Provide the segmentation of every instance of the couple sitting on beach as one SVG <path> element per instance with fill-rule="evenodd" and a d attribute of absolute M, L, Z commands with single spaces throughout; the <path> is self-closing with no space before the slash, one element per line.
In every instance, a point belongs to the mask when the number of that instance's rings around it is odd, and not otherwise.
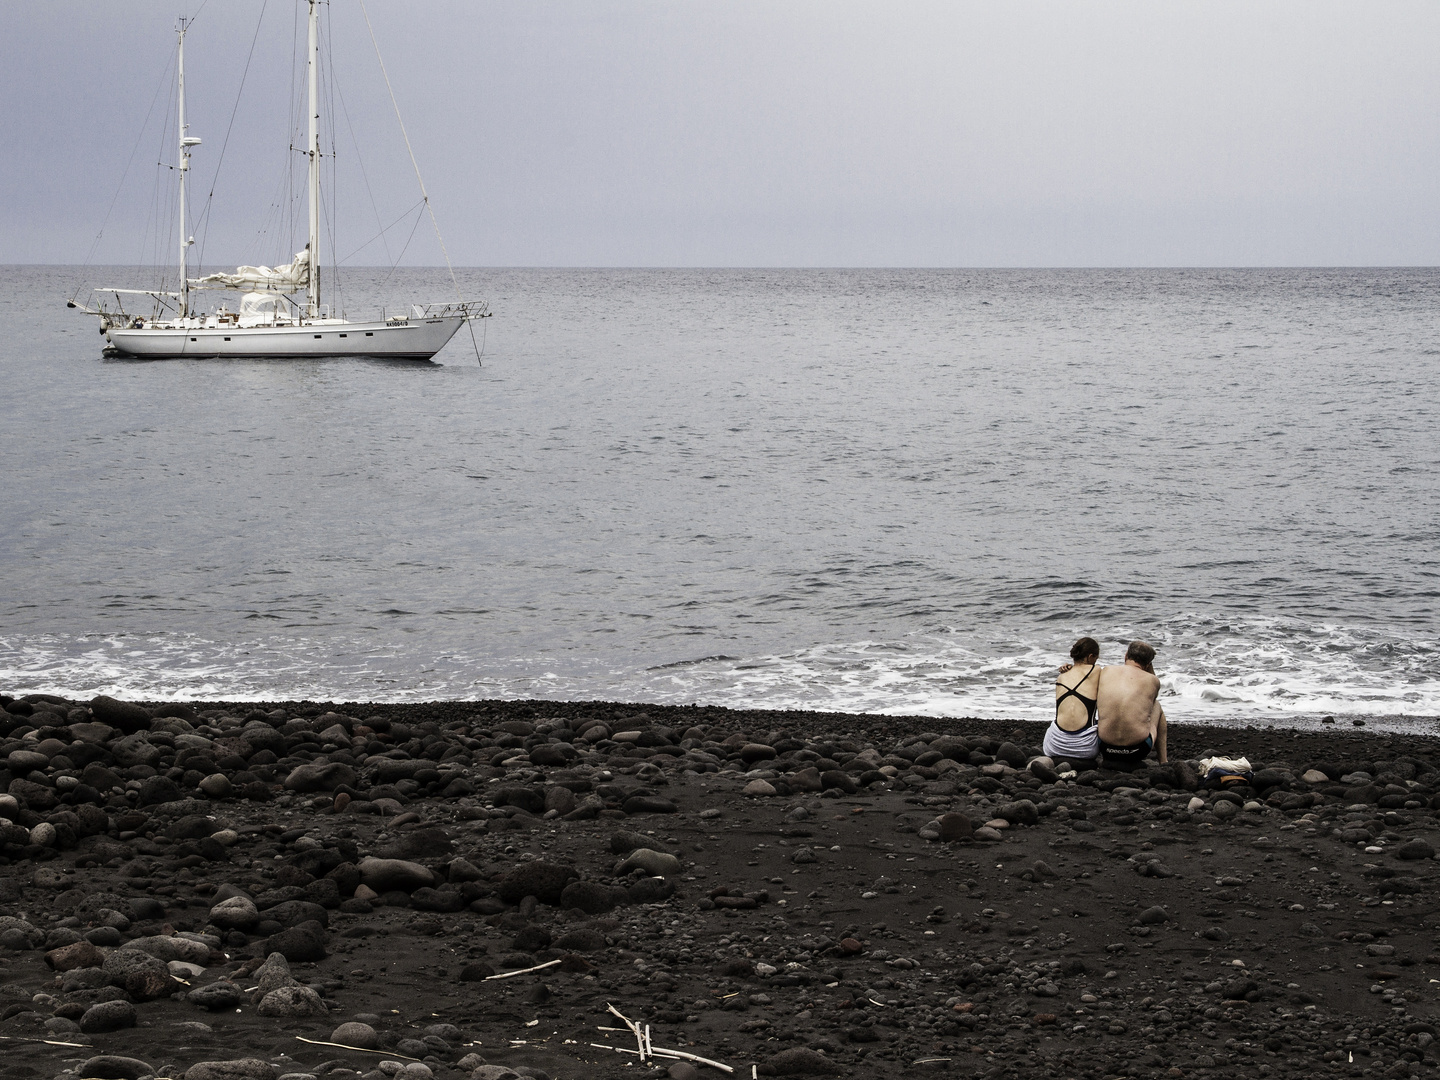
<path fill-rule="evenodd" d="M 1141 766 L 1153 748 L 1160 763 L 1167 762 L 1167 722 L 1158 698 L 1160 683 L 1151 666 L 1156 651 L 1142 640 L 1130 643 L 1123 666 L 1099 667 L 1100 645 L 1091 637 L 1081 637 L 1070 650 L 1073 663 L 1062 666 L 1056 682 L 1056 717 L 1045 733 L 1043 752 L 1061 765 L 1066 762 L 1079 769 L 1100 767 L 1129 771 Z"/>

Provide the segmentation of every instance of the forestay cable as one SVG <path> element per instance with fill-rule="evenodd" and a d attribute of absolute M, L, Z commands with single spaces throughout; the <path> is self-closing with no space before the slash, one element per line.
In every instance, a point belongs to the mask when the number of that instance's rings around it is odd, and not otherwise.
<path fill-rule="evenodd" d="M 166 76 L 157 83 L 154 95 L 131 152 L 96 236 L 87 254 L 83 267 L 88 271 L 127 179 L 147 130 L 156 104 L 160 99 L 161 94 L 170 84 L 171 76 Z M 79 294 L 85 283 L 83 279 L 77 284 L 75 293 L 71 297 L 72 303 Z M 172 58 L 174 53 L 173 48 L 171 52 Z"/>
<path fill-rule="evenodd" d="M 420 188 L 423 200 L 442 250 L 458 301 L 464 303 L 448 252 L 442 236 L 415 156 L 383 60 L 364 0 L 360 0 L 360 6 L 392 103 Z M 466 319 L 478 363 L 480 362 L 480 351 L 474 335 L 472 321 L 467 315 Z"/>

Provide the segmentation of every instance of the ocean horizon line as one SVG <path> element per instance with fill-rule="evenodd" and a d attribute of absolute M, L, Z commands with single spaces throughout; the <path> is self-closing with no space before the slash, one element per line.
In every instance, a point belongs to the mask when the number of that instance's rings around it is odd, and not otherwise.
<path fill-rule="evenodd" d="M 1440 264 L 1421 263 L 1291 264 L 1204 264 L 1200 263 L 1148 264 L 910 264 L 676 264 L 648 263 L 584 264 L 457 264 L 454 270 L 519 271 L 650 271 L 665 270 L 688 271 L 734 271 L 789 270 L 809 272 L 826 271 L 904 271 L 927 272 L 964 271 L 1010 272 L 1065 271 L 1263 271 L 1282 270 L 1305 271 L 1334 271 L 1431 270 L 1440 269 Z M 0 260 L 0 266 L 15 269 L 34 268 L 88 270 L 149 268 L 133 263 L 12 262 Z M 383 264 L 346 264 L 341 270 L 448 270 L 444 264 L 398 264 L 393 268 Z M 227 261 L 207 261 L 206 266 L 227 266 Z"/>

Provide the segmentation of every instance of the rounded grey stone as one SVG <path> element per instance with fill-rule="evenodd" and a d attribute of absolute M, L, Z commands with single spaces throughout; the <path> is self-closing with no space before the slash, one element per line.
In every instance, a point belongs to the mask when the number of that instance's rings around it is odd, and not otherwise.
<path fill-rule="evenodd" d="M 230 797 L 233 793 L 233 785 L 229 778 L 222 773 L 216 773 L 205 777 L 199 784 L 199 788 L 204 794 L 213 799 L 222 799 Z"/>
<path fill-rule="evenodd" d="M 262 1060 L 253 1058 L 219 1061 L 204 1061 L 191 1066 L 184 1074 L 184 1080 L 276 1080 L 278 1070 L 272 1065 Z"/>
<path fill-rule="evenodd" d="M 353 1021 L 339 1025 L 331 1034 L 330 1041 L 344 1045 L 369 1050 L 377 1049 L 379 1045 L 378 1033 L 371 1025 Z"/>
<path fill-rule="evenodd" d="M 200 1007 L 213 1011 L 235 1008 L 240 1004 L 241 996 L 240 988 L 228 980 L 222 980 L 191 989 L 185 999 Z"/>
<path fill-rule="evenodd" d="M 222 929 L 248 929 L 260 921 L 260 915 L 253 901 L 244 896 L 234 896 L 220 902 L 210 909 L 209 916 L 210 922 Z"/>
<path fill-rule="evenodd" d="M 258 1006 L 259 1015 L 267 1017 L 303 1017 L 324 1015 L 327 1011 L 323 1001 L 315 990 L 307 986 L 296 985 L 278 988 L 264 995 Z"/>
<path fill-rule="evenodd" d="M 141 1076 L 154 1073 L 154 1068 L 140 1059 L 115 1055 L 98 1055 L 85 1061 L 79 1068 L 78 1075 L 95 1080 L 137 1080 Z"/>
<path fill-rule="evenodd" d="M 87 1009 L 80 1019 L 80 1030 L 88 1034 L 109 1032 L 135 1026 L 136 1022 L 136 1010 L 130 1002 L 121 1000 L 113 1000 L 98 1003 Z"/>
<path fill-rule="evenodd" d="M 358 866 L 362 883 L 379 894 L 397 890 L 409 893 L 419 888 L 433 886 L 436 882 L 436 877 L 428 868 L 416 863 L 399 859 L 381 859 L 370 857 L 361 860 Z"/>

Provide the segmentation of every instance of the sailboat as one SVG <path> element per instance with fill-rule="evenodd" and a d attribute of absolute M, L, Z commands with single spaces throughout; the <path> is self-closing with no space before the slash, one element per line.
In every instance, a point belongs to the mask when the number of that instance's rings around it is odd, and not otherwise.
<path fill-rule="evenodd" d="M 188 250 L 194 243 L 187 220 L 187 194 L 191 152 L 202 140 L 189 134 L 185 109 L 184 42 L 187 23 L 182 19 L 178 31 L 178 77 L 179 291 L 102 288 L 95 290 L 102 298 L 90 309 L 70 300 L 67 305 L 99 317 L 107 355 L 155 359 L 184 358 L 311 358 L 345 356 L 428 361 L 469 321 L 489 316 L 485 303 L 472 301 L 412 306 L 406 313 L 369 321 L 352 321 L 336 316 L 322 303 L 320 245 L 320 172 L 321 154 L 318 83 L 319 0 L 308 0 L 308 141 L 308 243 L 286 266 L 240 266 L 232 273 L 217 273 L 194 279 L 188 277 Z M 201 313 L 192 304 L 191 292 L 209 289 L 243 293 L 238 310 L 228 311 L 223 303 L 213 312 Z M 150 297 L 151 314 L 145 316 L 125 311 L 125 295 Z M 303 290 L 303 305 L 290 298 Z"/>

